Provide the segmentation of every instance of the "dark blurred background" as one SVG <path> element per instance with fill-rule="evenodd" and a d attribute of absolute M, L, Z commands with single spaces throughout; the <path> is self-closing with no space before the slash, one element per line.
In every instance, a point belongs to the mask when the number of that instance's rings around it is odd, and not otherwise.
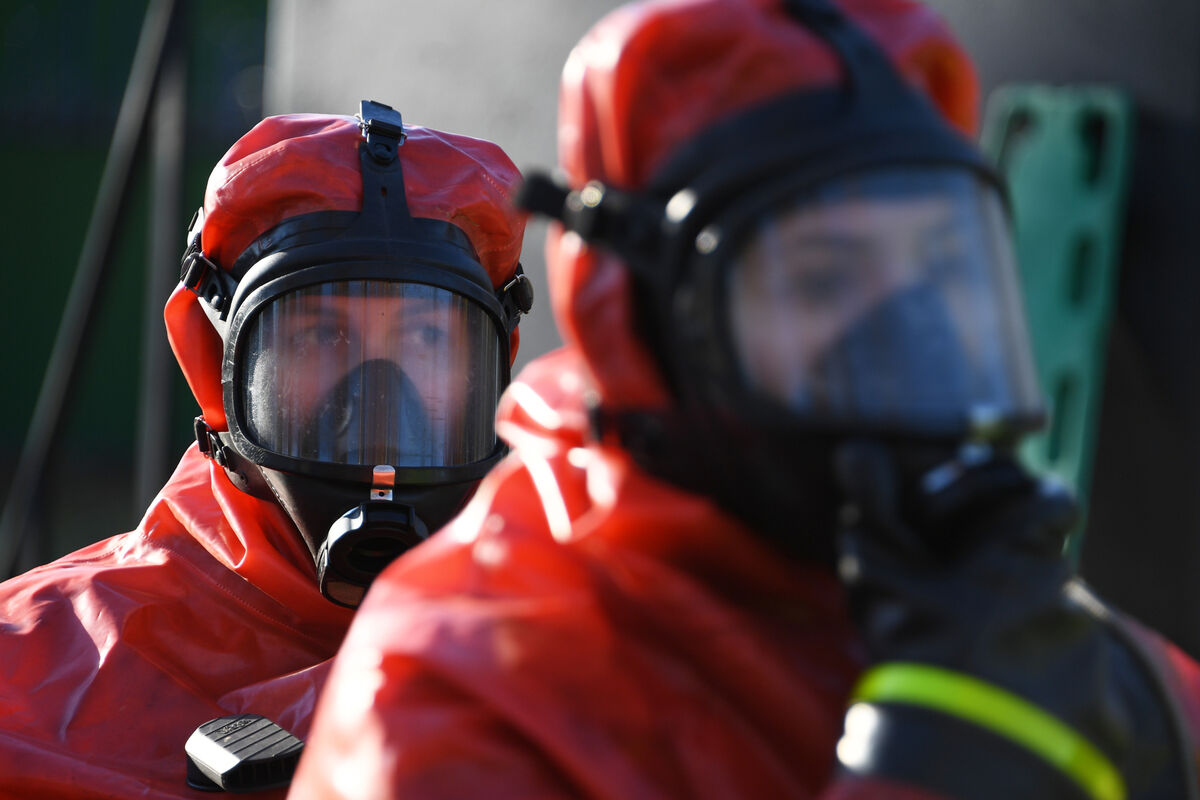
<path fill-rule="evenodd" d="M 3 178 L 5 309 L 0 319 L 4 377 L 0 403 L 0 488 L 5 500 L 81 254 L 148 6 L 147 0 L 113 0 L 103 3 L 77 3 L 64 0 L 8 0 L 0 5 L 0 171 Z M 166 342 L 160 311 L 167 296 L 147 297 L 147 269 L 177 274 L 187 221 L 200 202 L 208 172 L 231 143 L 262 115 L 262 83 L 267 13 L 267 0 L 208 0 L 177 8 L 184 40 L 175 50 L 183 55 L 186 92 L 182 199 L 174 238 L 175 262 L 148 265 L 151 160 L 148 146 L 133 171 L 129 199 L 116 228 L 112 264 L 94 297 L 97 311 L 80 356 L 78 379 L 69 393 L 60 446 L 52 453 L 46 478 L 47 490 L 37 507 L 45 533 L 25 551 L 23 564 L 39 563 L 89 542 L 134 527 L 152 496 L 135 489 L 135 435 L 138 425 L 143 336 L 147 305 L 158 307 L 155 335 Z M 161 461 L 170 470 L 189 441 L 195 404 L 177 368 L 171 368 L 159 404 L 167 406 L 171 421 L 161 446 L 171 454 Z M 167 477 L 160 465 L 157 485 Z"/>
<path fill-rule="evenodd" d="M 1005 84 L 1032 82 L 1071 85 L 1104 85 L 1122 89 L 1132 101 L 1134 116 L 1133 152 L 1113 312 L 1105 362 L 1087 530 L 1083 539 L 1081 572 L 1111 602 L 1155 626 L 1195 655 L 1200 654 L 1200 526 L 1200 257 L 1197 252 L 1200 211 L 1200 0 L 1006 0 L 1000 4 L 970 0 L 933 0 L 974 57 L 985 93 Z"/>
<path fill-rule="evenodd" d="M 146 307 L 161 309 L 166 293 L 146 289 L 148 269 L 174 280 L 188 219 L 201 200 L 207 174 L 229 145 L 264 114 L 304 111 L 353 114 L 360 99 L 376 99 L 399 108 L 407 121 L 491 139 L 504 147 L 519 167 L 550 166 L 554 159 L 554 113 L 560 69 L 570 47 L 593 22 L 618 3 L 613 0 L 444 0 L 438 3 L 298 0 L 210 0 L 177 4 L 183 20 L 178 46 L 186 53 L 185 168 L 172 257 L 148 265 L 151 156 L 140 158 L 109 275 L 95 296 L 98 311 L 69 400 L 60 446 L 52 452 L 41 509 L 45 533 L 23 554 L 26 567 L 135 526 L 150 498 L 145 487 L 160 485 L 190 440 L 194 401 L 175 368 L 156 404 L 169 410 L 162 462 L 148 471 L 135 457 Z M 1136 136 L 1115 306 L 1111 321 L 1082 570 L 1104 595 L 1200 654 L 1200 584 L 1190 576 L 1200 563 L 1200 364 L 1196 352 L 1200 279 L 1193 247 L 1200 203 L 1200 0 L 1005 0 L 932 0 L 976 58 L 984 91 L 1009 83 L 1100 84 L 1122 89 L 1134 103 Z M 0 315 L 5 390 L 0 395 L 0 496 L 6 496 L 80 253 L 145 15 L 154 4 L 139 0 L 84 4 L 53 0 L 8 0 L 0 6 L 0 159 L 3 181 L 7 311 Z M 538 292 L 534 315 L 523 322 L 519 366 L 558 343 L 547 299 L 540 223 L 527 230 L 524 262 Z M 150 329 L 165 340 L 159 312 Z"/>

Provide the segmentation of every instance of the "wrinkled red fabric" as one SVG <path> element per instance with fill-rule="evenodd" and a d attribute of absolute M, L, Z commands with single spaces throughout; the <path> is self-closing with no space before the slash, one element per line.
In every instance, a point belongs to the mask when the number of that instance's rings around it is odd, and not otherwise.
<path fill-rule="evenodd" d="M 136 528 L 0 584 L 0 798 L 196 798 L 212 796 L 186 788 L 184 742 L 196 727 L 213 718 L 242 712 L 262 714 L 304 737 L 329 664 L 353 614 L 320 596 L 311 557 L 279 506 L 243 494 L 230 484 L 224 472 L 192 446 Z M 280 797 L 282 790 L 254 796 Z"/>
<path fill-rule="evenodd" d="M 395 563 L 374 584 L 337 659 L 291 798 L 529 798 L 533 797 L 646 798 L 817 797 L 830 778 L 847 695 L 863 661 L 831 572 L 782 560 L 744 528 L 709 503 L 642 474 L 623 453 L 585 442 L 581 368 L 576 353 L 565 349 L 535 361 L 519 376 L 502 403 L 499 428 L 514 451 L 483 483 L 469 507 L 442 533 Z"/>

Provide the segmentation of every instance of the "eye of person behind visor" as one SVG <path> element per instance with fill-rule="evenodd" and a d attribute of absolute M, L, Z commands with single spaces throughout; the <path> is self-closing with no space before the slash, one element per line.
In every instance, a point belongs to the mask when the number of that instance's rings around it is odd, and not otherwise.
<path fill-rule="evenodd" d="M 1017 412 L 1038 406 L 1038 391 L 1025 332 L 1023 310 L 1004 212 L 995 190 L 968 172 L 953 169 L 897 168 L 842 179 L 819 190 L 794 194 L 749 230 L 729 268 L 729 315 L 734 351 L 749 388 L 809 420 L 940 427 L 976 415 Z"/>
<path fill-rule="evenodd" d="M 448 290 L 428 285 L 378 280 L 336 281 L 298 289 L 268 301 L 248 326 L 238 386 L 248 438 L 261 447 L 284 456 L 339 464 L 446 467 L 472 463 L 490 455 L 496 444 L 493 415 L 502 385 L 502 347 L 495 324 L 480 304 Z"/>

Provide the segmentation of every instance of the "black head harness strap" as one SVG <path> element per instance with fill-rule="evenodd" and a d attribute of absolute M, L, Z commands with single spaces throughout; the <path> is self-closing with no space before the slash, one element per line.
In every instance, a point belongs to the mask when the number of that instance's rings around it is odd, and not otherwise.
<path fill-rule="evenodd" d="M 414 239 L 429 239 L 430 230 L 422 230 L 423 224 L 438 221 L 413 218 L 408 209 L 401 163 L 397 150 L 407 137 L 403 130 L 401 114 L 387 105 L 371 101 L 362 101 L 358 117 L 365 141 L 359 152 L 363 181 L 363 202 L 362 211 L 348 233 L 375 231 L 387 242 L 392 257 L 403 255 L 398 251 Z M 495 292 L 501 306 L 506 333 L 511 334 L 522 315 L 530 311 L 533 301 L 533 288 L 519 263 L 513 278 Z M 451 223 L 443 223 L 451 228 L 470 244 L 461 230 Z M 472 257 L 477 259 L 472 248 Z"/>
<path fill-rule="evenodd" d="M 363 100 L 360 105 L 360 112 L 357 116 L 365 140 L 359 149 L 362 180 L 362 208 L 355 222 L 346 233 L 351 236 L 362 233 L 382 239 L 394 247 L 393 241 L 414 239 L 415 224 L 408 208 L 402 166 L 397 152 L 408 136 L 403 130 L 401 113 L 381 103 Z"/>

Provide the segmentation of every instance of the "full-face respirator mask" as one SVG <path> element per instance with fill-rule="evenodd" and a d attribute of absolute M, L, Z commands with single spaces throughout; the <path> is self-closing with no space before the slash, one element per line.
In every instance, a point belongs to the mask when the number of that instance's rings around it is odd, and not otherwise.
<path fill-rule="evenodd" d="M 277 501 L 290 516 L 313 555 L 322 594 L 337 604 L 356 607 L 373 578 L 390 562 L 446 523 L 505 451 L 494 429 L 495 406 L 509 379 L 511 333 L 532 304 L 532 288 L 517 264 L 513 278 L 496 290 L 465 233 L 451 222 L 410 215 L 400 155 L 406 135 L 399 112 L 381 104 L 363 101 L 360 114 L 361 211 L 317 211 L 288 218 L 257 238 L 232 264 L 217 266 L 201 250 L 202 211 L 192 223 L 181 279 L 196 294 L 223 343 L 221 379 L 228 431 L 217 432 L 199 417 L 195 429 L 201 450 L 215 459 L 243 491 Z"/>
<path fill-rule="evenodd" d="M 554 219 L 592 246 L 612 251 L 627 265 L 637 328 L 674 400 L 670 410 L 592 408 L 595 436 L 616 438 L 646 470 L 716 500 L 772 537 L 811 556 L 828 557 L 828 539 L 798 534 L 800 527 L 830 530 L 837 505 L 831 466 L 832 448 L 852 437 L 879 438 L 909 452 L 954 450 L 963 441 L 1005 442 L 1040 425 L 1044 417 L 1025 324 L 1002 183 L 975 146 L 950 126 L 928 99 L 905 82 L 879 47 L 833 4 L 822 0 L 787 0 L 783 5 L 794 21 L 827 43 L 842 70 L 839 83 L 785 93 L 715 123 L 677 146 L 644 187 L 608 186 L 595 181 L 572 190 L 536 173 L 526 181 L 517 203 Z"/>

